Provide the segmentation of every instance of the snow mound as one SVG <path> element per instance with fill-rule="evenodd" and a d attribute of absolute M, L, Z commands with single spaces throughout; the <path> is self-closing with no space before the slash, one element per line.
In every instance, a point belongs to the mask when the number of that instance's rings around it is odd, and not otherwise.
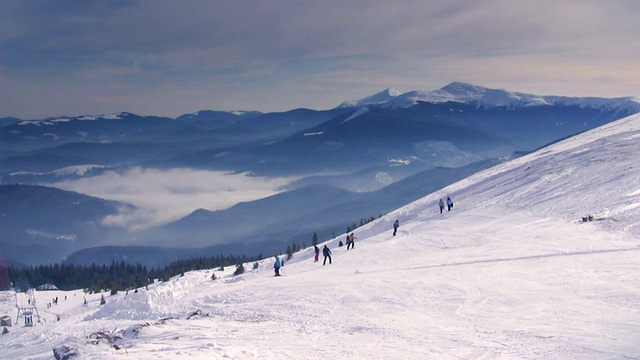
<path fill-rule="evenodd" d="M 166 282 L 149 286 L 149 290 L 144 289 L 140 289 L 136 292 L 129 290 L 125 296 L 117 297 L 109 301 L 92 315 L 88 316 L 85 320 L 107 319 L 135 320 L 156 319 L 182 316 L 189 311 L 188 302 L 190 295 L 194 292 L 195 281 L 189 281 L 189 277 L 193 277 L 195 273 L 190 273 L 188 277 L 178 277 Z"/>

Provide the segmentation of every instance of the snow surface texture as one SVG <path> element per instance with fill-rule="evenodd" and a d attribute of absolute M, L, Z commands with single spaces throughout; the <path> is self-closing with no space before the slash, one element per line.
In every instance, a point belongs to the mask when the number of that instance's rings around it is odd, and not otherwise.
<path fill-rule="evenodd" d="M 282 269 L 283 277 L 273 277 L 273 258 L 260 262 L 257 269 L 245 263 L 246 274 L 234 277 L 232 268 L 190 272 L 163 283 L 157 283 L 135 293 L 106 295 L 106 305 L 99 305 L 101 294 L 86 295 L 88 304 L 83 305 L 83 292 L 41 291 L 36 293 L 42 322 L 29 329 L 21 321 L 0 337 L 2 359 L 51 359 L 54 347 L 66 352 L 72 347 L 82 359 L 533 359 L 640 359 L 640 181 L 637 156 L 640 152 L 640 115 L 633 115 L 475 175 L 399 209 L 357 230 L 354 250 L 336 247 L 344 235 L 326 242 L 333 251 L 333 264 L 314 263 L 311 247 L 295 254 Z M 0 315 L 16 316 L 15 293 L 0 292 Z M 456 204 L 451 212 L 438 213 L 437 200 L 450 195 Z M 398 235 L 392 237 L 392 222 L 400 220 Z M 59 297 L 59 305 L 43 306 L 54 297 Z M 591 214 L 593 221 L 580 221 Z M 24 293 L 17 300 L 25 301 Z"/>

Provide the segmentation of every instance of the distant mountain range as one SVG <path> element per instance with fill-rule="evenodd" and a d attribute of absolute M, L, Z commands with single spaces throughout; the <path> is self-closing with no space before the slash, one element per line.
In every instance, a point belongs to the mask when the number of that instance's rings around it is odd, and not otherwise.
<path fill-rule="evenodd" d="M 346 101 L 334 109 L 324 110 L 297 109 L 279 113 L 263 113 L 252 111 L 201 111 L 172 118 L 125 113 L 72 117 L 62 116 L 38 120 L 0 119 L 0 184 L 28 184 L 40 186 L 2 186 L 0 245 L 9 250 L 0 254 L 5 260 L 31 264 L 55 262 L 64 259 L 83 263 L 121 259 L 155 265 L 199 252 L 193 249 L 206 248 L 206 252 L 264 252 L 281 251 L 292 242 L 309 244 L 314 230 L 321 238 L 341 233 L 353 222 L 387 212 L 494 164 L 640 111 L 640 104 L 631 98 L 576 98 L 557 96 L 542 96 L 488 88 L 457 82 L 431 92 L 414 91 L 403 94 L 390 89 L 359 100 Z M 134 234 L 104 225 L 103 218 L 132 209 L 133 205 L 98 199 L 46 187 L 51 183 L 89 179 L 108 171 L 123 171 L 133 167 L 162 169 L 181 168 L 218 170 L 264 176 L 289 176 L 297 178 L 282 193 L 219 211 L 196 209 L 188 216 L 173 223 Z"/>
<path fill-rule="evenodd" d="M 638 103 L 632 98 L 628 97 L 611 99 L 605 98 L 587 97 L 543 96 L 498 89 L 492 89 L 460 82 L 454 82 L 438 90 L 428 92 L 420 91 L 413 91 L 402 94 L 394 90 L 388 89 L 376 95 L 357 101 L 357 106 L 368 105 L 374 105 L 385 108 L 405 108 L 412 107 L 420 103 L 446 103 L 450 102 L 467 104 L 486 109 L 492 108 L 503 107 L 514 109 L 525 107 L 552 106 L 578 106 L 584 108 L 603 109 L 617 109 L 634 113 L 638 111 Z M 342 106 L 350 103 L 345 102 Z"/>
<path fill-rule="evenodd" d="M 114 201 L 110 201 L 48 187 L 32 185 L 0 185 L 0 243 L 2 250 L 1 258 L 17 263 L 33 265 L 60 261 L 73 252 L 86 248 L 112 243 L 117 244 L 128 244 L 130 239 L 123 231 L 102 224 L 105 217 L 117 214 L 124 209 L 133 209 L 132 205 Z"/>

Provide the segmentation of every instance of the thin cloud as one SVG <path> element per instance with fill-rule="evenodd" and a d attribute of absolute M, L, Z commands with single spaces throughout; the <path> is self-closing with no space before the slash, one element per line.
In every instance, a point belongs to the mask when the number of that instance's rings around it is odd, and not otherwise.
<path fill-rule="evenodd" d="M 135 167 L 122 172 L 110 171 L 98 176 L 78 180 L 55 183 L 50 186 L 81 193 L 105 199 L 121 201 L 132 204 L 140 209 L 132 211 L 123 208 L 118 215 L 108 217 L 105 221 L 105 225 L 121 226 L 134 230 L 138 230 L 175 221 L 198 209 L 217 210 L 228 208 L 238 203 L 259 199 L 278 193 L 280 188 L 294 180 L 290 178 L 269 178 L 248 176 L 247 174 L 232 174 L 221 172 L 180 168 L 165 170 Z"/>

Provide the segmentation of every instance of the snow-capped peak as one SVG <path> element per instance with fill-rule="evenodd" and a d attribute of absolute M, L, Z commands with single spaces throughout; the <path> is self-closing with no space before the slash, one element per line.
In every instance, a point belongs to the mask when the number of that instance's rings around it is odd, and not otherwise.
<path fill-rule="evenodd" d="M 391 102 L 384 105 L 388 108 L 404 108 L 413 106 L 421 102 L 435 103 L 452 102 L 472 104 L 477 106 L 490 107 L 513 107 L 543 105 L 547 105 L 550 103 L 542 96 L 515 92 L 499 89 L 491 89 L 484 87 L 461 82 L 453 82 L 438 90 L 428 92 L 420 91 L 414 91 L 403 94 L 399 96 Z"/>
<path fill-rule="evenodd" d="M 389 101 L 402 94 L 402 93 L 398 91 L 393 89 L 388 88 L 380 92 L 375 94 L 368 97 L 363 98 L 359 100 L 352 100 L 343 102 L 338 108 L 353 107 L 359 107 L 371 105 L 378 105 L 386 103 Z"/>
<path fill-rule="evenodd" d="M 92 115 L 88 115 L 77 117 L 77 120 L 91 121 L 98 120 L 120 120 L 124 117 L 128 115 L 127 113 L 110 113 L 112 114 Z"/>
<path fill-rule="evenodd" d="M 34 125 L 38 126 L 43 125 L 54 125 L 58 123 L 62 123 L 74 121 L 76 120 L 81 121 L 113 120 L 121 120 L 130 115 L 129 113 L 122 113 L 116 113 L 97 115 L 86 115 L 74 117 L 67 116 L 55 117 L 39 120 L 26 120 L 22 121 L 17 125 Z"/>
<path fill-rule="evenodd" d="M 515 108 L 532 106 L 557 105 L 588 107 L 604 109 L 609 108 L 618 108 L 632 112 L 640 112 L 640 104 L 637 99 L 631 97 L 615 98 L 587 98 L 556 96 L 544 96 L 512 91 L 501 89 L 492 89 L 462 82 L 453 82 L 440 89 L 432 91 L 423 91 L 417 90 L 401 94 L 397 91 L 388 89 L 382 92 L 360 100 L 343 102 L 339 107 L 354 107 L 371 106 L 385 108 L 406 108 L 414 106 L 421 102 L 432 103 L 439 103 L 450 102 L 463 103 L 486 108 L 500 107 Z"/>

